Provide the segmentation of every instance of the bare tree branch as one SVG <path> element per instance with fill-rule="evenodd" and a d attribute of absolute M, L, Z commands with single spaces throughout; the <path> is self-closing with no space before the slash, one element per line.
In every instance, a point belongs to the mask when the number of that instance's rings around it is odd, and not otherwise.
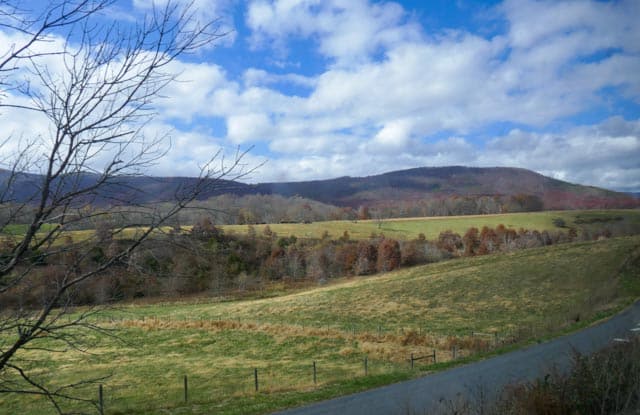
<path fill-rule="evenodd" d="M 145 135 L 145 127 L 155 114 L 154 104 L 164 88 L 177 79 L 169 64 L 186 54 L 196 51 L 223 36 L 216 20 L 199 24 L 191 6 L 181 7 L 172 1 L 155 8 L 136 27 L 105 24 L 98 15 L 112 4 L 113 0 L 61 0 L 50 2 L 38 13 L 21 8 L 21 1 L 0 0 L 0 29 L 9 34 L 14 43 L 0 49 L 0 110 L 22 111 L 47 120 L 49 134 L 19 140 L 18 150 L 11 156 L 0 160 L 4 182 L 0 184 L 0 393 L 34 394 L 46 397 L 56 411 L 63 414 L 66 401 L 91 402 L 74 394 L 74 390 L 96 380 L 84 380 L 70 385 L 53 386 L 35 377 L 19 355 L 21 350 L 52 353 L 74 350 L 89 352 L 93 346 L 87 333 L 98 333 L 103 337 L 113 337 L 115 332 L 94 322 L 98 309 L 74 311 L 73 291 L 79 286 L 102 276 L 118 264 L 125 263 L 140 246 L 199 196 L 224 180 L 238 179 L 248 172 L 242 161 L 246 153 L 238 151 L 232 160 L 225 159 L 222 152 L 212 155 L 210 162 L 202 166 L 197 180 L 176 190 L 172 201 L 162 209 L 135 203 L 122 197 L 124 178 L 139 175 L 165 155 L 168 149 L 165 135 L 150 138 Z M 105 218 L 113 212 L 131 220 L 99 230 L 85 240 L 74 243 L 67 229 Z M 39 307 L 21 301 L 21 293 L 43 286 Z M 14 195 L 17 184 L 25 177 L 32 178 L 26 203 Z M 27 219 L 21 230 L 9 236 L 7 230 L 20 219 Z M 120 240 L 114 238 L 135 227 L 136 234 Z M 92 260 L 95 249 L 110 251 L 98 260 Z M 5 137 L 3 143 L 15 142 L 15 137 Z"/>

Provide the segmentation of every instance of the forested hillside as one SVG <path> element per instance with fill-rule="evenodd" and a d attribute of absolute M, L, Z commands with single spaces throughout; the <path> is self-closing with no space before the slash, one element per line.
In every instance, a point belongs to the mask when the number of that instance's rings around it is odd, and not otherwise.
<path fill-rule="evenodd" d="M 226 212 L 215 219 L 222 223 L 263 223 L 289 221 L 300 222 L 318 220 L 461 215 L 565 209 L 631 208 L 640 206 L 640 200 L 630 195 L 593 187 L 577 185 L 546 177 L 528 170 L 512 168 L 475 168 L 457 167 L 419 168 L 359 178 L 346 177 L 319 181 L 251 184 L 221 180 L 205 184 L 196 204 L 200 208 Z M 101 207 L 136 205 L 159 205 L 192 188 L 198 183 L 196 178 L 121 176 L 115 178 L 99 192 L 81 201 L 86 204 Z M 11 177 L 11 173 L 0 169 L 0 191 L 5 205 L 31 203 L 40 188 L 38 175 L 21 173 Z M 85 173 L 57 179 L 55 186 L 70 187 L 97 179 L 96 175 Z M 183 215 L 182 222 L 194 223 L 193 215 Z"/>

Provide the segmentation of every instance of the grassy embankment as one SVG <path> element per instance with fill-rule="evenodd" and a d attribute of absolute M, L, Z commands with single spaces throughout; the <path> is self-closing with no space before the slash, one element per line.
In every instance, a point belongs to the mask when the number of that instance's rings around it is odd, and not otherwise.
<path fill-rule="evenodd" d="M 21 353 L 21 357 L 37 368 L 42 379 L 58 382 L 70 382 L 85 378 L 112 375 L 105 380 L 106 414 L 189 413 L 244 414 L 261 413 L 416 376 L 417 372 L 434 369 L 427 360 L 418 362 L 418 370 L 411 372 L 406 361 L 410 354 L 425 355 L 436 349 L 439 363 L 451 359 L 451 346 L 457 344 L 466 360 L 478 358 L 493 341 L 493 336 L 471 336 L 471 331 L 496 334 L 505 347 L 572 330 L 619 309 L 640 295 L 640 237 L 626 237 L 595 242 L 568 244 L 504 254 L 455 260 L 407 269 L 373 277 L 342 280 L 326 286 L 269 299 L 230 302 L 200 301 L 123 306 L 101 323 L 116 330 L 126 343 L 103 339 L 93 355 L 70 351 L 53 356 L 35 350 Z M 5 413 L 44 414 L 51 410 L 43 398 L 0 396 L 0 407 Z M 182 376 L 189 375 L 189 403 L 183 401 Z M 254 392 L 253 368 L 259 368 L 260 392 Z M 313 385 L 312 362 L 317 361 L 318 385 Z M 85 390 L 88 397 L 97 397 L 97 388 L 94 384 Z M 369 375 L 364 377 L 363 358 L 368 355 Z"/>

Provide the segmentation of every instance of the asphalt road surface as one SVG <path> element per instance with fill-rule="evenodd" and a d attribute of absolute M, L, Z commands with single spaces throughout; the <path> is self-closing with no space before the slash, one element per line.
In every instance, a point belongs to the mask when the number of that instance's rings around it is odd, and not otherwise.
<path fill-rule="evenodd" d="M 487 403 L 506 385 L 513 382 L 531 380 L 543 377 L 554 368 L 567 369 L 574 349 L 584 354 L 592 353 L 616 341 L 620 341 L 640 334 L 639 330 L 631 331 L 640 327 L 640 300 L 623 312 L 608 320 L 575 333 L 482 361 L 469 364 L 413 380 L 399 383 L 302 407 L 279 412 L 278 415 L 318 415 L 323 414 L 366 415 L 382 415 L 397 414 L 410 415 L 440 413 L 466 402 L 472 405 L 482 405 Z"/>

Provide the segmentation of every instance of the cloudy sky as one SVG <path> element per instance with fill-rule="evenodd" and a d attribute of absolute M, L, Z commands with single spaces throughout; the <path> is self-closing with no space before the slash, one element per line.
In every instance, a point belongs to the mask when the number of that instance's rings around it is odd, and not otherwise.
<path fill-rule="evenodd" d="M 172 150 L 149 172 L 160 175 L 195 175 L 199 165 L 219 149 L 252 148 L 246 161 L 257 164 L 268 161 L 249 177 L 252 182 L 319 179 L 348 175 L 361 176 L 421 166 L 469 165 L 522 167 L 568 181 L 624 191 L 640 190 L 640 1 L 540 1 L 522 0 L 492 1 L 450 0 L 408 1 L 336 0 L 195 0 L 198 16 L 203 19 L 220 18 L 221 28 L 229 33 L 214 46 L 175 63 L 180 81 L 170 86 L 157 104 L 159 114 L 150 128 L 171 130 Z M 126 21 L 148 11 L 149 0 L 120 0 L 109 11 L 107 18 Z"/>

